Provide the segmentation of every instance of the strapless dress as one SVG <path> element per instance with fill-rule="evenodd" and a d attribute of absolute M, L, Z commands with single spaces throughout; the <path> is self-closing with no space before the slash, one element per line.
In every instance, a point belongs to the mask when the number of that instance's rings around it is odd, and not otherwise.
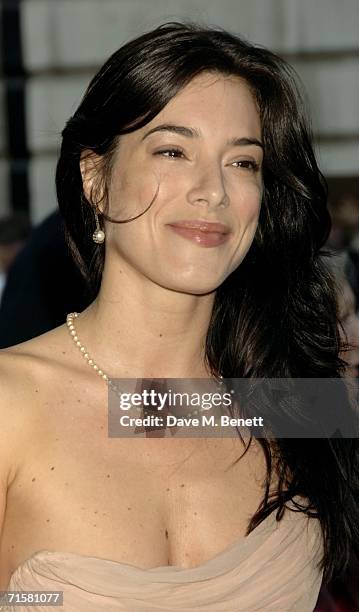
<path fill-rule="evenodd" d="M 272 512 L 247 536 L 243 537 L 213 558 L 199 566 L 185 569 L 178 566 L 166 566 L 149 569 L 143 569 L 121 562 L 69 552 L 41 550 L 32 555 L 13 572 L 7 590 L 28 591 L 63 591 L 63 606 L 34 605 L 10 606 L 1 608 L 12 612 L 25 611 L 91 612 L 114 611 L 139 612 L 174 612 L 313 612 L 322 582 L 322 572 L 317 568 L 324 547 L 319 521 L 302 513 L 286 510 L 281 521 L 277 522 L 275 517 L 276 511 Z M 304 501 L 297 496 L 296 501 Z"/>

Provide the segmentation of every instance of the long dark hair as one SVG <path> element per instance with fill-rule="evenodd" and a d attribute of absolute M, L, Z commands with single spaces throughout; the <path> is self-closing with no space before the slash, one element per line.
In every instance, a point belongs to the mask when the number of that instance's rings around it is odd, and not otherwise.
<path fill-rule="evenodd" d="M 56 177 L 58 201 L 64 219 L 69 244 L 75 259 L 96 296 L 99 289 L 104 260 L 104 247 L 93 244 L 94 217 L 91 203 L 84 197 L 79 161 L 84 151 L 91 151 L 102 157 L 101 176 L 106 201 L 106 181 L 110 175 L 113 155 L 121 135 L 134 131 L 152 120 L 176 94 L 197 75 L 205 71 L 242 77 L 246 80 L 257 102 L 261 117 L 264 148 L 263 180 L 264 193 L 257 231 L 252 246 L 242 263 L 217 290 L 206 343 L 206 359 L 212 371 L 220 372 L 225 378 L 278 378 L 282 377 L 339 378 L 343 373 L 345 363 L 339 358 L 340 344 L 333 280 L 323 260 L 323 248 L 330 230 L 330 219 L 326 204 L 326 186 L 315 159 L 304 105 L 292 70 L 282 59 L 265 49 L 252 45 L 223 30 L 185 22 L 165 24 L 126 44 L 111 56 L 91 82 L 77 110 L 65 126 Z M 298 493 L 310 500 L 304 511 L 319 518 L 324 538 L 324 553 L 321 564 L 326 582 L 345 571 L 352 547 L 359 554 L 359 467 L 357 441 L 353 439 L 260 439 L 267 462 L 266 492 L 261 507 L 251 519 L 247 534 L 277 507 L 277 519 L 282 516 L 287 501 Z M 279 487 L 273 500 L 269 496 L 270 477 L 275 468 L 279 477 Z"/>

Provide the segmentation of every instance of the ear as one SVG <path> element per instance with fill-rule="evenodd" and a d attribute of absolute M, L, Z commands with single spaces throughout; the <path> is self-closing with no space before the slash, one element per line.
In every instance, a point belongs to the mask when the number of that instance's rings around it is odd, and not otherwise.
<path fill-rule="evenodd" d="M 85 150 L 81 153 L 80 162 L 80 170 L 82 178 L 83 188 L 84 194 L 88 202 L 100 212 L 102 212 L 102 201 L 103 191 L 101 188 L 101 181 L 102 157 L 89 150 Z"/>

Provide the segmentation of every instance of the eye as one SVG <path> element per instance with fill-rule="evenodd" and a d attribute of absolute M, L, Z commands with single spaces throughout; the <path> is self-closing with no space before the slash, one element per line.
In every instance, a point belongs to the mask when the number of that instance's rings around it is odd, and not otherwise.
<path fill-rule="evenodd" d="M 247 169 L 254 172 L 255 172 L 259 170 L 259 164 L 256 162 L 252 160 L 239 160 L 235 162 L 231 165 L 238 164 L 240 165 L 234 167 Z"/>
<path fill-rule="evenodd" d="M 174 158 L 183 157 L 183 151 L 177 148 L 173 148 L 169 149 L 162 149 L 153 153 L 156 155 L 161 155 L 165 157 Z"/>

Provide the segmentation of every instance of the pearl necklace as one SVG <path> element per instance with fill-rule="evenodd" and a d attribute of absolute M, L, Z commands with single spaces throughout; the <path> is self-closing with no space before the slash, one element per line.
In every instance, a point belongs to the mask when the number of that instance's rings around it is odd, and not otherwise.
<path fill-rule="evenodd" d="M 80 341 L 73 321 L 78 317 L 79 313 L 74 312 L 67 315 L 66 322 L 69 332 L 75 344 L 86 361 L 93 369 L 97 375 L 101 377 L 113 390 L 119 397 L 122 393 L 116 384 L 112 382 L 111 378 L 94 362 L 84 345 Z M 186 417 L 194 416 L 206 409 L 200 408 L 187 413 L 186 412 Z M 218 389 L 221 389 L 223 382 L 223 377 L 219 374 Z M 137 411 L 141 411 L 143 409 L 139 406 L 137 406 Z"/>

